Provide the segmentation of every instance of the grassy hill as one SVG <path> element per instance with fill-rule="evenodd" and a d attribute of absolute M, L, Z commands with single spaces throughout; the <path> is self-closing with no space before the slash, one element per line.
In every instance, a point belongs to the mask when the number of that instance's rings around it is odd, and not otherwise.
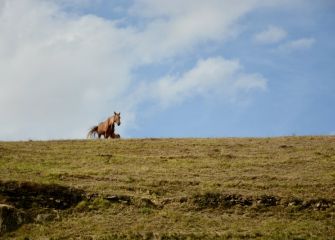
<path fill-rule="evenodd" d="M 145 139 L 11 142 L 0 142 L 0 202 L 14 205 L 27 213 L 29 221 L 18 229 L 2 236 L 7 239 L 170 239 L 319 239 L 335 239 L 335 137 L 283 137 L 279 138 L 174 139 Z M 79 193 L 80 197 L 72 196 Z"/>

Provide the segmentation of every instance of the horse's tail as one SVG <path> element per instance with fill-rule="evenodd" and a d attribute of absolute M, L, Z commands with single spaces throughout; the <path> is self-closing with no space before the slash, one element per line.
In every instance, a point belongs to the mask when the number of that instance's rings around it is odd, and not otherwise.
<path fill-rule="evenodd" d="M 98 131 L 98 126 L 93 126 L 90 130 L 87 135 L 87 139 L 88 138 L 94 137 L 94 136 Z"/>

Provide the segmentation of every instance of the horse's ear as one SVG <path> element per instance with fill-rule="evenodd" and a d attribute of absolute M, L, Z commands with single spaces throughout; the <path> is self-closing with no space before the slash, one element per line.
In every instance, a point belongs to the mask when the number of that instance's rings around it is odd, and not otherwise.
<path fill-rule="evenodd" d="M 118 115 L 117 114 L 114 110 L 114 115 Z"/>

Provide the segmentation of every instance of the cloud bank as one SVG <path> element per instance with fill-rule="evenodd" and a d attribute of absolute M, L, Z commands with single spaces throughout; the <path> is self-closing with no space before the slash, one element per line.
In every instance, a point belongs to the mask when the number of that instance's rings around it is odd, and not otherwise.
<path fill-rule="evenodd" d="M 198 48 L 207 43 L 221 44 L 235 34 L 239 19 L 252 10 L 264 6 L 275 5 L 282 1 L 259 1 L 255 0 L 245 1 L 167 1 L 145 0 L 135 1 L 129 8 L 123 19 L 112 20 L 93 15 L 73 13 L 64 10 L 69 1 L 15 0 L 2 0 L 0 4 L 0 116 L 0 135 L 1 139 L 19 139 L 36 138 L 40 139 L 59 138 L 82 138 L 90 126 L 102 120 L 114 111 L 126 111 L 123 121 L 135 119 L 139 104 L 145 102 L 149 105 L 158 103 L 166 107 L 173 106 L 196 96 L 223 95 L 227 98 L 236 99 L 238 95 L 246 91 L 266 89 L 266 80 L 260 73 L 245 73 L 239 61 L 227 59 L 221 56 L 214 56 L 196 59 L 194 68 L 185 69 L 182 73 L 162 76 L 150 82 L 143 83 L 136 81 L 136 69 L 141 66 L 154 66 L 170 59 L 174 61 L 195 54 Z M 266 41 L 277 41 L 285 35 L 284 31 L 270 29 L 270 33 L 264 33 L 260 39 Z M 71 1 L 71 7 L 89 6 L 90 1 Z M 306 40 L 285 47 L 294 47 L 312 45 Z M 121 134 L 128 134 L 129 125 L 121 129 Z M 134 91 L 132 86 L 139 86 Z"/>

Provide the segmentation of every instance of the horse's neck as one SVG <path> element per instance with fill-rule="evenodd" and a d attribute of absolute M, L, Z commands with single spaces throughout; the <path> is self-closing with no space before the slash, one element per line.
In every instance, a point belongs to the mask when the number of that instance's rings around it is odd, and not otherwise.
<path fill-rule="evenodd" d="M 109 116 L 107 123 L 108 121 L 108 125 L 114 125 L 114 120 L 115 122 L 114 117 L 114 116 L 110 117 Z"/>

